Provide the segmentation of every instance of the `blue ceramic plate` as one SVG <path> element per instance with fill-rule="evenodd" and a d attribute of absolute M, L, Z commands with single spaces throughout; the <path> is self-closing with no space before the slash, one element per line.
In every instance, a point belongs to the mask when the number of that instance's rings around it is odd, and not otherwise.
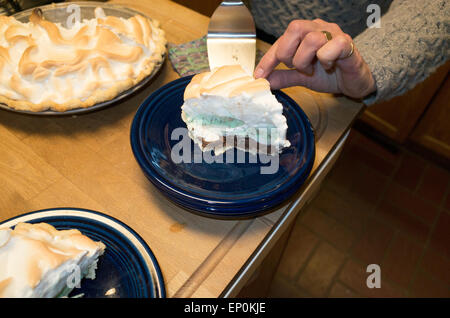
<path fill-rule="evenodd" d="M 181 120 L 181 109 L 184 91 L 193 76 L 187 76 L 171 82 L 160 88 L 147 98 L 137 111 L 131 127 L 131 145 L 136 159 L 148 179 L 172 201 L 192 211 L 208 216 L 223 218 L 243 218 L 256 216 L 274 209 L 295 193 L 309 175 L 315 158 L 314 133 L 307 116 L 293 100 L 281 91 L 274 91 L 275 96 L 283 106 L 283 113 L 286 117 L 288 125 L 287 138 L 292 144 L 270 163 L 266 157 L 253 156 L 236 149 L 230 149 L 222 156 L 216 158 L 197 156 L 202 151 L 189 139 L 190 151 L 185 154 L 190 160 L 177 161 L 180 157 L 173 159 L 173 153 L 185 155 L 184 150 L 179 152 L 182 135 L 177 132 L 182 128 L 187 131 L 185 123 Z M 234 158 L 231 163 L 227 158 Z M 261 172 L 265 166 L 266 172 Z"/>
<path fill-rule="evenodd" d="M 99 259 L 95 280 L 85 279 L 81 281 L 81 288 L 75 288 L 68 297 L 84 294 L 84 298 L 112 297 L 131 298 L 160 298 L 165 297 L 165 290 L 162 275 L 158 264 L 152 252 L 143 240 L 129 227 L 116 219 L 101 213 L 83 209 L 65 208 L 57 208 L 32 212 L 15 217 L 0 223 L 0 227 L 12 227 L 20 222 L 35 223 L 44 222 L 52 225 L 59 230 L 66 229 L 77 229 L 95 241 L 102 241 L 106 246 L 105 252 Z"/>

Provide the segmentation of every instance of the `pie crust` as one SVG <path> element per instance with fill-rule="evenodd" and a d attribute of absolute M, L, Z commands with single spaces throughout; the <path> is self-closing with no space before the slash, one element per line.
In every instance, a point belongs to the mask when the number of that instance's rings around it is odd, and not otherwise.
<path fill-rule="evenodd" d="M 137 15 L 128 19 L 105 15 L 102 9 L 98 7 L 95 11 L 95 18 L 75 23 L 70 29 L 44 19 L 39 9 L 34 10 L 28 23 L 23 23 L 12 17 L 0 16 L 0 102 L 15 110 L 38 112 L 49 110 L 62 112 L 78 108 L 87 108 L 99 103 L 113 99 L 122 92 L 137 84 L 153 72 L 164 60 L 166 40 L 164 31 L 159 26 L 159 22 Z"/>

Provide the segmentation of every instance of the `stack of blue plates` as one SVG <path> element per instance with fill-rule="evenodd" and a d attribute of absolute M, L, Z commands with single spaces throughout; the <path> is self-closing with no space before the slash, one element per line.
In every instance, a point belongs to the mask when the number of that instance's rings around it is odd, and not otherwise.
<path fill-rule="evenodd" d="M 147 98 L 137 111 L 131 127 L 131 145 L 136 159 L 148 179 L 169 199 L 187 209 L 206 216 L 222 218 L 245 218 L 257 216 L 273 210 L 284 202 L 298 190 L 310 173 L 315 156 L 314 132 L 307 117 L 298 104 L 281 91 L 274 91 L 275 96 L 283 106 L 283 112 L 288 124 L 287 138 L 291 144 L 290 148 L 285 148 L 278 157 L 272 157 L 273 162 L 268 162 L 266 157 L 254 156 L 236 149 L 231 149 L 217 159 L 211 161 L 211 157 L 194 157 L 202 151 L 189 139 L 191 152 L 179 152 L 181 137 L 177 128 L 187 128 L 181 117 L 181 109 L 184 91 L 193 76 L 178 79 L 160 88 Z M 179 155 L 173 160 L 173 153 L 185 155 L 189 153 L 188 160 L 180 161 Z"/>

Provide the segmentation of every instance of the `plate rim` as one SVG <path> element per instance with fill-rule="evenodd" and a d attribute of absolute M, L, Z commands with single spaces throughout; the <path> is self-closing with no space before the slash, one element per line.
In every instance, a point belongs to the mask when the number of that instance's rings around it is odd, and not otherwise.
<path fill-rule="evenodd" d="M 290 107 L 298 116 L 304 130 L 307 135 L 304 149 L 309 152 L 309 160 L 308 164 L 304 166 L 303 173 L 299 173 L 298 176 L 291 181 L 289 186 L 295 190 L 282 192 L 290 192 L 281 201 L 271 194 L 262 202 L 245 202 L 237 205 L 232 202 L 223 202 L 221 206 L 217 199 L 213 208 L 207 207 L 208 203 L 208 199 L 203 197 L 202 203 L 198 202 L 191 204 L 183 200 L 187 198 L 199 201 L 199 198 L 189 193 L 185 193 L 179 189 L 173 187 L 173 182 L 167 184 L 167 178 L 163 178 L 159 174 L 155 173 L 154 168 L 146 161 L 142 142 L 140 142 L 141 130 L 144 123 L 142 119 L 152 109 L 148 105 L 153 98 L 159 98 L 162 92 L 167 94 L 166 90 L 178 88 L 181 85 L 187 85 L 189 81 L 194 75 L 188 75 L 169 82 L 157 89 L 142 102 L 133 119 L 130 131 L 130 141 L 133 153 L 137 162 L 147 178 L 162 192 L 173 202 L 186 208 L 207 216 L 227 217 L 235 218 L 246 217 L 263 214 L 268 210 L 273 208 L 282 204 L 298 190 L 307 178 L 313 166 L 316 154 L 314 130 L 309 119 L 300 106 L 288 95 L 280 90 L 273 91 L 273 93 L 281 95 L 282 98 L 287 100 L 290 105 L 297 105 L 295 108 Z M 247 206 L 247 210 L 233 213 L 227 210 L 235 211 L 239 209 L 245 209 Z M 254 211 L 247 211 L 249 206 L 255 207 Z M 167 190 L 171 191 L 170 195 Z M 270 205 L 269 209 L 266 205 Z"/>
<path fill-rule="evenodd" d="M 105 213 L 89 209 L 70 207 L 56 207 L 36 210 L 20 214 L 7 219 L 0 222 L 0 229 L 2 228 L 15 226 L 18 222 L 25 222 L 32 221 L 33 219 L 63 216 L 71 216 L 96 221 L 121 233 L 129 240 L 129 243 L 136 248 L 140 255 L 144 260 L 150 275 L 154 280 L 155 290 L 159 292 L 159 295 L 155 295 L 155 298 L 166 298 L 166 291 L 164 279 L 161 269 L 154 253 L 146 242 L 136 231 L 126 224 L 118 219 Z M 97 218 L 88 217 L 93 215 Z M 149 264 L 151 264 L 153 268 L 151 268 Z"/>
<path fill-rule="evenodd" d="M 112 99 L 101 102 L 88 107 L 80 107 L 61 112 L 50 110 L 35 112 L 27 110 L 17 110 L 3 103 L 0 103 L 0 109 L 11 112 L 21 114 L 35 116 L 45 116 L 52 117 L 81 115 L 103 109 L 113 105 L 134 94 L 145 86 L 159 73 L 167 58 L 167 44 L 166 46 L 166 50 L 162 56 L 162 60 L 156 64 L 152 72 L 142 79 L 142 80 L 126 90 L 120 93 Z M 73 4 L 83 5 L 96 7 L 99 6 L 103 8 L 112 8 L 132 13 L 139 14 L 150 20 L 154 20 L 147 15 L 135 9 L 126 7 L 119 4 L 94 1 L 74 1 L 70 2 L 54 3 L 38 6 L 23 10 L 11 15 L 13 17 L 20 17 L 29 13 L 38 8 L 40 9 L 53 8 L 65 8 Z"/>

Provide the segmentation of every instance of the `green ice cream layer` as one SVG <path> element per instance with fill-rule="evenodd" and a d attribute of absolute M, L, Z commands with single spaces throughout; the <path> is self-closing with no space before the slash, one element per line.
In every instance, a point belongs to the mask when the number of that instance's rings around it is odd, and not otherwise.
<path fill-rule="evenodd" d="M 193 116 L 195 117 L 186 116 L 187 122 L 191 124 L 209 126 L 220 127 L 235 128 L 244 125 L 244 122 L 235 118 L 229 117 L 220 117 L 212 115 L 202 114 L 201 115 Z"/>
<path fill-rule="evenodd" d="M 198 126 L 207 126 L 218 129 L 225 135 L 226 129 L 230 128 L 231 130 L 233 127 L 233 134 L 243 136 L 248 136 L 253 139 L 265 143 L 270 140 L 272 133 L 272 129 L 276 127 L 272 124 L 268 124 L 267 126 L 263 126 L 256 128 L 247 127 L 244 121 L 232 117 L 218 116 L 207 114 L 201 114 L 193 117 L 187 116 L 185 118 L 187 123 L 191 125 Z M 262 131 L 258 128 L 266 129 L 264 136 L 260 135 Z M 275 131 L 274 140 L 278 139 L 278 133 L 279 132 Z"/>

